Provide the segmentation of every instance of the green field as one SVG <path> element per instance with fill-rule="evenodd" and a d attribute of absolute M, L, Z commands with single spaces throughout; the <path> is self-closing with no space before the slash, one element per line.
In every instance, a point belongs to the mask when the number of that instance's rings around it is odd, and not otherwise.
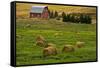
<path fill-rule="evenodd" d="M 17 55 L 16 59 L 17 65 L 22 65 L 39 64 L 46 64 L 51 63 L 72 62 L 90 61 L 96 61 L 96 24 L 83 24 L 67 23 L 61 22 L 57 20 L 53 19 L 44 20 L 32 19 L 17 19 L 16 22 L 16 38 L 17 36 L 16 43 L 16 57 Z M 58 55 L 54 56 L 50 56 L 46 58 L 42 58 L 42 52 L 43 48 L 38 46 L 36 46 L 35 40 L 38 35 L 42 35 L 47 41 L 48 42 L 54 43 L 57 48 L 57 49 L 59 53 Z M 78 41 L 82 41 L 86 43 L 85 44 L 83 48 L 77 49 L 76 48 L 75 52 L 63 53 L 61 51 L 63 46 L 67 44 L 76 45 L 74 44 Z M 57 37 L 56 35 L 55 37 L 55 33 L 58 33 Z M 26 26 L 29 25 L 31 26 Z"/>

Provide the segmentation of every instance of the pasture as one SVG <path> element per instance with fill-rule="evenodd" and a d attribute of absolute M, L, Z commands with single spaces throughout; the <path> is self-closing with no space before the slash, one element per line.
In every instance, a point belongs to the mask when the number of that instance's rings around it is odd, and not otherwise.
<path fill-rule="evenodd" d="M 17 65 L 23 65 L 38 64 L 42 64 L 57 63 L 61 63 L 66 62 L 64 63 L 70 62 L 74 62 L 91 61 L 96 61 L 96 24 L 83 24 L 67 23 L 63 22 L 53 19 L 41 20 L 40 18 L 39 20 L 34 18 L 35 19 L 17 19 L 16 22 L 16 61 Z M 55 56 L 51 56 L 44 58 L 42 57 L 42 53 L 43 47 L 36 46 L 35 40 L 37 35 L 41 35 L 47 40 L 48 44 L 49 42 L 54 43 L 57 48 L 59 54 L 58 54 Z M 67 44 L 76 45 L 74 44 L 78 41 L 82 41 L 86 43 L 85 44 L 84 47 L 80 48 L 75 50 L 75 52 L 63 53 L 61 51 L 63 46 Z M 55 34 L 57 33 L 58 35 Z M 28 25 L 30 26 L 27 26 Z"/>

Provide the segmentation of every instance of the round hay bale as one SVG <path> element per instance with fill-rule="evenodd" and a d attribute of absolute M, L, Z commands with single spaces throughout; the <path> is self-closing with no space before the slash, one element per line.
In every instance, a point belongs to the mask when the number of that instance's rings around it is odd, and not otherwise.
<path fill-rule="evenodd" d="M 36 37 L 36 41 L 46 41 L 44 37 L 40 35 Z"/>
<path fill-rule="evenodd" d="M 54 45 L 53 43 L 47 43 L 45 47 L 55 46 Z"/>
<path fill-rule="evenodd" d="M 37 41 L 36 44 L 37 46 L 44 47 L 45 45 L 46 44 L 42 41 Z"/>
<path fill-rule="evenodd" d="M 74 46 L 70 45 L 65 45 L 62 50 L 62 52 L 71 52 L 75 51 L 75 50 Z"/>
<path fill-rule="evenodd" d="M 75 46 L 78 48 L 82 48 L 83 47 L 85 43 L 83 42 L 78 41 L 78 43 L 77 41 Z"/>
<path fill-rule="evenodd" d="M 54 47 L 50 46 L 48 47 L 43 49 L 43 57 L 51 56 L 52 55 L 56 55 L 57 53 L 57 49 Z"/>

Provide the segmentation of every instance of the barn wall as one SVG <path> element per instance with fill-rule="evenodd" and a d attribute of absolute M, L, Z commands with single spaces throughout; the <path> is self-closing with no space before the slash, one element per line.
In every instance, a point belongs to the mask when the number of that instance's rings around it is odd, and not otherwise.
<path fill-rule="evenodd" d="M 48 8 L 46 8 L 48 7 L 44 8 L 43 13 L 30 13 L 30 18 L 49 18 Z"/>
<path fill-rule="evenodd" d="M 46 8 L 48 7 L 44 8 L 44 10 L 41 16 L 43 18 L 48 18 L 49 17 L 48 8 Z"/>
<path fill-rule="evenodd" d="M 41 17 L 44 18 L 48 18 L 49 16 L 50 15 L 46 12 L 42 13 Z"/>
<path fill-rule="evenodd" d="M 30 13 L 30 18 L 37 18 L 35 17 L 40 18 L 41 16 L 41 14 L 39 13 Z"/>

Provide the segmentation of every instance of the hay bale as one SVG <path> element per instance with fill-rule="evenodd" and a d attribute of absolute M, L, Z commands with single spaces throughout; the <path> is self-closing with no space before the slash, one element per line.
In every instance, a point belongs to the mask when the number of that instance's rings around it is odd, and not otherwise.
<path fill-rule="evenodd" d="M 54 44 L 52 43 L 48 43 L 44 46 L 47 47 L 54 46 Z"/>
<path fill-rule="evenodd" d="M 52 55 L 56 55 L 57 53 L 57 49 L 55 47 L 51 46 L 48 47 L 43 49 L 43 57 L 51 56 Z"/>
<path fill-rule="evenodd" d="M 36 41 L 44 41 L 45 42 L 46 41 L 44 37 L 40 35 L 36 37 Z"/>
<path fill-rule="evenodd" d="M 62 52 L 71 52 L 75 51 L 75 50 L 74 46 L 70 45 L 65 45 L 62 50 Z"/>
<path fill-rule="evenodd" d="M 41 47 L 45 47 L 46 45 L 46 41 L 43 36 L 40 35 L 36 37 L 36 45 Z"/>
<path fill-rule="evenodd" d="M 55 33 L 54 36 L 58 36 L 59 34 L 60 33 Z"/>
<path fill-rule="evenodd" d="M 36 45 L 42 47 L 46 46 L 45 45 L 45 42 L 41 41 L 36 41 Z"/>
<path fill-rule="evenodd" d="M 75 46 L 78 48 L 82 48 L 84 46 L 84 42 L 82 42 L 78 41 L 78 43 L 77 41 Z"/>
<path fill-rule="evenodd" d="M 55 37 L 60 36 L 64 35 L 62 34 L 64 33 L 55 33 L 54 35 Z"/>

